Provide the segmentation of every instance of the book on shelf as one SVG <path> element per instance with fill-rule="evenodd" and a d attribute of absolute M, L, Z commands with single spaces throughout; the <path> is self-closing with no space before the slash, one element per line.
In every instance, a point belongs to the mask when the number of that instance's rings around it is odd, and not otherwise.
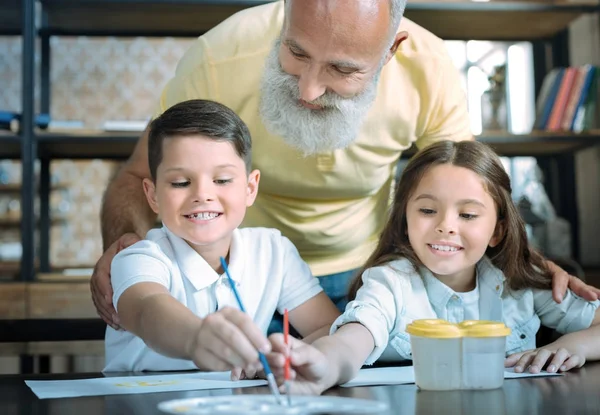
<path fill-rule="evenodd" d="M 600 128 L 600 116 L 597 103 L 600 93 L 598 78 L 600 74 L 600 68 L 588 64 L 580 67 L 555 68 L 547 74 L 543 82 L 536 105 L 536 120 L 534 125 L 536 129 L 548 131 L 566 131 L 578 133 Z"/>

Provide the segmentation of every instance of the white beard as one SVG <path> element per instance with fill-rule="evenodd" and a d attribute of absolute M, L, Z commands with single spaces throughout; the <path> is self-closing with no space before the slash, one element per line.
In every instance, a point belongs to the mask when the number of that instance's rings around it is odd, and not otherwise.
<path fill-rule="evenodd" d="M 375 75 L 368 83 L 364 90 L 351 98 L 344 98 L 333 92 L 327 90 L 322 96 L 309 103 L 321 106 L 319 110 L 312 110 L 303 106 L 299 103 L 300 95 L 297 77 L 286 73 L 281 67 L 278 56 L 281 42 L 279 38 L 275 43 L 266 61 L 261 84 L 261 91 L 260 114 L 267 129 L 273 134 L 279 135 L 290 145 L 308 155 L 347 147 L 356 139 L 361 125 L 365 116 L 376 97 L 378 79 L 384 62 L 382 62 Z"/>

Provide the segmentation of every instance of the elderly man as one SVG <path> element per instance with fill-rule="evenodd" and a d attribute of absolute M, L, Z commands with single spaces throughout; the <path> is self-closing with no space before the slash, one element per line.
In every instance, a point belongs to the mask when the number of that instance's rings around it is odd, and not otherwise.
<path fill-rule="evenodd" d="M 402 152 L 414 144 L 420 148 L 440 140 L 472 140 L 465 97 L 458 75 L 441 40 L 409 20 L 401 19 L 407 0 L 287 0 L 247 9 L 231 17 L 198 39 L 181 60 L 174 77 L 163 90 L 160 100 L 160 112 L 183 100 L 195 98 L 211 99 L 229 106 L 248 124 L 253 138 L 254 167 L 262 172 L 261 188 L 254 207 L 249 210 L 244 225 L 274 227 L 290 238 L 334 302 L 343 310 L 349 278 L 373 250 L 384 222 L 397 162 Z M 92 294 L 99 313 L 106 322 L 118 327 L 118 318 L 111 303 L 110 263 L 116 252 L 143 237 L 157 219 L 146 204 L 142 190 L 142 179 L 149 176 L 147 157 L 147 134 L 143 134 L 130 159 L 107 189 L 102 214 L 103 236 L 106 251 L 97 264 L 91 283 Z M 568 286 L 585 298 L 596 299 L 598 292 L 555 266 L 555 298 L 558 302 Z"/>

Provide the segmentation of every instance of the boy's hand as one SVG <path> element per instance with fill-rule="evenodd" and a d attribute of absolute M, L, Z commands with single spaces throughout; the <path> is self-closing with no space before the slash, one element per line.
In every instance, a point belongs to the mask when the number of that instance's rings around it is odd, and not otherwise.
<path fill-rule="evenodd" d="M 511 355 L 505 359 L 505 367 L 514 367 L 515 372 L 522 373 L 528 369 L 529 373 L 539 373 L 545 366 L 547 372 L 554 373 L 559 371 L 564 372 L 574 368 L 578 368 L 584 365 L 586 359 L 583 354 L 576 351 L 572 352 L 563 347 L 555 348 L 551 344 L 546 347 L 522 352 Z"/>
<path fill-rule="evenodd" d="M 262 368 L 258 356 L 258 351 L 265 353 L 270 352 L 271 346 L 268 340 L 247 314 L 237 309 L 226 307 L 209 315 L 203 319 L 188 348 L 187 356 L 202 370 L 219 371 L 232 370 L 236 368 L 247 368 L 255 372 Z"/>
<path fill-rule="evenodd" d="M 290 361 L 290 393 L 297 395 L 318 395 L 328 388 L 327 381 L 330 376 L 330 366 L 324 354 L 318 349 L 302 341 L 289 336 L 289 345 L 285 345 L 283 333 L 276 333 L 269 337 L 272 347 L 272 352 L 267 355 L 270 367 L 279 384 L 282 385 L 284 381 L 284 375 L 285 361 L 289 349 Z"/>
<path fill-rule="evenodd" d="M 234 381 L 243 380 L 262 379 L 266 379 L 265 373 L 261 366 L 252 365 L 244 369 L 240 368 L 235 368 L 231 370 L 231 380 Z"/>

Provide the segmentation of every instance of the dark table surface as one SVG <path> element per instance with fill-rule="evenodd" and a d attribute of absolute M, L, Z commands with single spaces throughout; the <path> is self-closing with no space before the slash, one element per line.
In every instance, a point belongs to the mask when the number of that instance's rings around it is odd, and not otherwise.
<path fill-rule="evenodd" d="M 531 378 L 505 380 L 503 388 L 490 391 L 463 391 L 441 392 L 420 391 L 415 385 L 407 385 L 351 388 L 335 388 L 325 393 L 329 395 L 371 399 L 387 402 L 391 409 L 384 414 L 434 414 L 438 413 L 495 415 L 500 414 L 600 414 L 600 363 L 589 363 L 583 368 L 559 377 Z M 173 399 L 234 394 L 264 394 L 269 392 L 266 387 L 225 390 L 172 392 L 39 400 L 23 381 L 27 379 L 45 380 L 102 377 L 98 372 L 89 374 L 29 375 L 0 376 L 0 414 L 5 415 L 82 415 L 115 415 L 119 414 L 138 415 L 158 415 L 157 404 L 162 401 Z"/>

